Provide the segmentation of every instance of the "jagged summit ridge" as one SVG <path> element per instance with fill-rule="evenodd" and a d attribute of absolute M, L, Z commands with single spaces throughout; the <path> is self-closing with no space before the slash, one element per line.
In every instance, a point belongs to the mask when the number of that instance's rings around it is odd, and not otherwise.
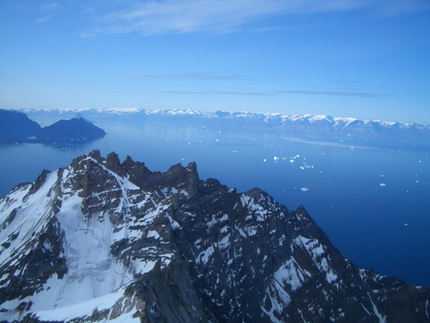
<path fill-rule="evenodd" d="M 301 321 L 382 322 L 429 321 L 429 289 L 411 286 L 398 279 L 385 277 L 370 270 L 360 269 L 341 255 L 302 206 L 292 212 L 257 187 L 243 194 L 225 186 L 214 179 L 200 180 L 195 162 L 184 167 L 178 163 L 165 172 L 152 172 L 145 165 L 128 157 L 122 162 L 114 152 L 102 158 L 98 150 L 72 160 L 70 166 L 51 172 L 45 171 L 32 183 L 19 185 L 0 200 L 0 315 L 7 321 L 27 321 L 104 322 L 117 319 L 133 322 L 241 322 L 269 321 L 276 322 Z"/>

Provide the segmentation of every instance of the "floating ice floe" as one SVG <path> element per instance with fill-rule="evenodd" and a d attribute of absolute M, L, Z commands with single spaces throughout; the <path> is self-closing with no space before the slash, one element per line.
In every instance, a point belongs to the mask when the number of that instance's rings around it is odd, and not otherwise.
<path fill-rule="evenodd" d="M 307 165 L 304 161 L 302 166 L 300 166 L 300 170 L 301 168 L 302 170 L 314 168 L 314 166 L 312 165 Z"/>

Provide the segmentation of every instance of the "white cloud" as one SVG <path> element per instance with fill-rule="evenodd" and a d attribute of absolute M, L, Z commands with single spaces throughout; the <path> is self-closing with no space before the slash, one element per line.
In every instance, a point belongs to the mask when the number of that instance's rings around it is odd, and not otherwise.
<path fill-rule="evenodd" d="M 59 5 L 58 3 L 54 2 L 47 4 L 40 7 L 40 11 L 41 11 L 45 14 L 43 17 L 39 17 L 35 22 L 39 24 L 48 22 L 49 21 L 53 18 L 53 12 L 58 10 L 60 6 Z"/>
<path fill-rule="evenodd" d="M 280 91 L 277 93 L 284 94 L 295 94 L 310 95 L 331 96 L 359 97 L 366 98 L 376 98 L 390 96 L 392 95 L 390 95 L 375 93 L 362 92 L 344 91 L 329 91 L 309 90 L 289 90 L 285 91 Z"/>
<path fill-rule="evenodd" d="M 54 11 L 58 9 L 59 8 L 59 4 L 54 2 L 52 3 L 50 3 L 43 6 L 41 8 L 42 11 Z"/>
<path fill-rule="evenodd" d="M 34 22 L 39 23 L 44 23 L 49 21 L 50 19 L 51 21 L 52 15 L 46 15 L 48 16 L 41 17 L 35 20 L 37 21 Z"/>
<path fill-rule="evenodd" d="M 239 0 L 164 0 L 160 1 L 138 1 L 126 9 L 122 4 L 114 10 L 112 10 L 99 20 L 99 26 L 86 35 L 109 34 L 140 33 L 146 35 L 172 33 L 215 32 L 221 33 L 234 31 L 242 26 L 272 17 L 294 14 L 323 13 L 355 10 L 361 8 L 367 8 L 380 15 L 398 15 L 428 8 L 428 2 L 424 0 L 364 0 L 360 1 L 354 0 Z"/>
<path fill-rule="evenodd" d="M 276 0 L 264 2 L 257 0 L 222 0 L 218 1 L 210 0 L 179 1 L 174 0 L 157 2 L 153 1 L 140 3 L 131 9 L 116 13 L 112 13 L 107 16 L 105 21 L 108 27 L 106 31 L 110 33 L 120 33 L 139 32 L 146 35 L 151 34 L 157 34 L 173 32 L 178 33 L 187 33 L 201 31 L 226 32 L 234 29 L 239 26 L 271 15 L 275 15 L 283 11 L 284 3 Z"/>
<path fill-rule="evenodd" d="M 374 15 L 377 17 L 385 18 L 388 17 L 393 17 L 416 12 L 428 10 L 430 9 L 430 1 L 414 0 L 391 0 L 393 1 L 381 2 L 380 6 L 375 10 Z"/>

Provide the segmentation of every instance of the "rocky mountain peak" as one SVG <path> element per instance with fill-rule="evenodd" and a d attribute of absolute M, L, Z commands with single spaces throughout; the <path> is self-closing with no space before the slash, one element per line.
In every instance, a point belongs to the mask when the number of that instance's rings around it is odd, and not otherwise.
<path fill-rule="evenodd" d="M 123 175 L 122 170 L 124 169 L 122 169 L 118 155 L 113 152 L 109 154 L 108 154 L 106 158 L 105 164 L 106 168 L 110 170 L 119 175 Z"/>
<path fill-rule="evenodd" d="M 172 166 L 165 172 L 151 172 L 145 165 L 128 157 L 121 163 L 117 155 L 113 152 L 104 159 L 98 150 L 74 159 L 70 166 L 51 172 L 44 171 L 35 182 L 18 186 L 0 200 L 0 315 L 7 321 L 36 322 L 106 322 L 113 320 L 132 322 L 331 322 L 430 322 L 430 289 L 408 285 L 400 279 L 386 277 L 373 271 L 359 268 L 340 254 L 302 206 L 293 211 L 278 203 L 269 195 L 257 187 L 243 194 L 223 185 L 215 179 L 199 180 L 196 163 Z"/>

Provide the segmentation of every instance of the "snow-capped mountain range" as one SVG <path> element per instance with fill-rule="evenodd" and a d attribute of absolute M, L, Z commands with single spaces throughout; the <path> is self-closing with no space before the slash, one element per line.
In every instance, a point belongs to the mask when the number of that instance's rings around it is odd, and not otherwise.
<path fill-rule="evenodd" d="M 23 110 L 32 120 L 48 120 L 52 123 L 62 118 L 82 117 L 96 124 L 107 122 L 120 122 L 139 125 L 143 122 L 160 122 L 164 124 L 172 123 L 176 125 L 201 127 L 231 131 L 262 132 L 270 131 L 289 138 L 299 138 L 308 140 L 347 141 L 361 142 L 369 144 L 406 143 L 410 143 L 428 145 L 430 136 L 430 125 L 373 120 L 363 120 L 352 118 L 334 117 L 326 115 L 288 115 L 277 113 L 223 112 L 202 112 L 190 110 L 155 110 L 133 109 L 111 109 L 101 110 L 91 109 L 83 110 Z"/>
<path fill-rule="evenodd" d="M 103 158 L 98 150 L 77 158 L 67 167 L 50 172 L 44 170 L 34 182 L 19 185 L 0 200 L 0 320 L 29 322 L 269 322 L 430 322 L 430 288 L 409 285 L 399 279 L 383 276 L 371 270 L 359 268 L 340 254 L 302 206 L 293 211 L 278 203 L 258 187 L 243 193 L 223 185 L 214 179 L 199 180 L 196 163 L 174 165 L 166 173 L 152 172 L 143 164 L 128 157 L 121 163 L 114 152 Z"/>

